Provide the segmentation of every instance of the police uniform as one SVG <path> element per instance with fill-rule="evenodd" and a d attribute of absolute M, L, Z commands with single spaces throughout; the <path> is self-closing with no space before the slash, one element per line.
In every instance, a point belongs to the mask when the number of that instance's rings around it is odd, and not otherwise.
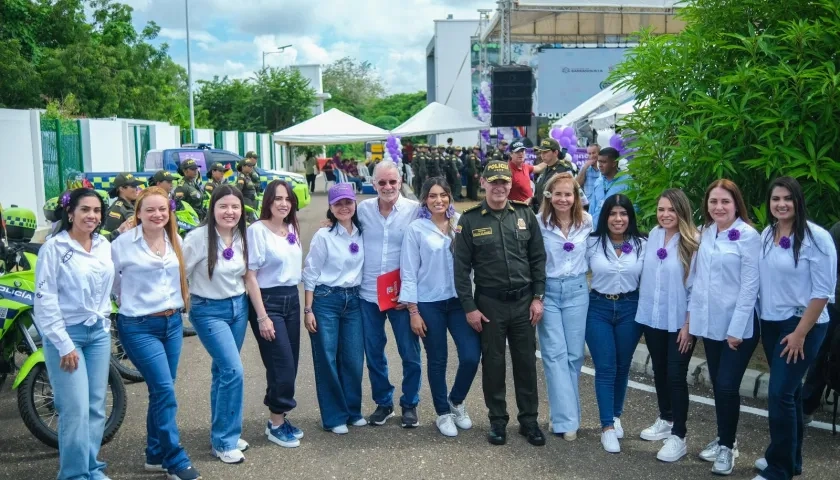
<path fill-rule="evenodd" d="M 204 193 L 208 196 L 212 196 L 213 191 L 218 187 L 227 183 L 223 180 L 218 182 L 212 179 L 212 171 L 219 171 L 223 173 L 226 171 L 225 166 L 218 162 L 214 162 L 209 168 L 208 177 L 207 181 L 204 186 Z"/>
<path fill-rule="evenodd" d="M 117 198 L 117 200 L 109 207 L 105 217 L 102 229 L 107 232 L 106 237 L 110 242 L 116 239 L 120 233 L 118 230 L 121 225 L 135 214 L 135 205 L 131 202 L 122 198 Z M 113 198 L 118 197 L 119 188 L 127 186 L 138 187 L 143 183 L 129 173 L 120 173 L 115 179 L 108 194 Z"/>
<path fill-rule="evenodd" d="M 506 339 L 510 347 L 520 430 L 533 445 L 544 444 L 545 440 L 536 423 L 538 408 L 537 379 L 535 359 L 535 329 L 530 320 L 530 305 L 536 299 L 541 301 L 545 292 L 545 272 L 546 256 L 541 232 L 536 217 L 527 204 L 509 200 L 500 211 L 493 211 L 485 201 L 464 211 L 456 228 L 454 257 L 455 289 L 466 313 L 479 310 L 490 322 L 482 324 L 482 379 L 485 401 L 493 428 L 488 439 L 495 444 L 505 443 L 504 428 L 508 421 L 505 386 L 506 367 L 505 362 Z M 500 179 L 512 180 L 509 166 L 503 162 L 489 162 L 482 176 L 489 182 Z M 474 272 L 475 295 L 470 276 Z"/>
<path fill-rule="evenodd" d="M 191 169 L 198 169 L 198 166 L 194 159 L 186 159 L 178 166 L 178 171 L 182 176 L 181 182 L 174 191 L 174 198 L 176 202 L 181 201 L 188 203 L 199 216 L 202 220 L 204 218 L 203 199 L 202 193 L 203 189 L 198 174 L 192 181 L 186 178 L 185 171 Z"/>
<path fill-rule="evenodd" d="M 477 151 L 481 151 L 479 145 L 472 148 L 474 152 L 467 157 L 465 170 L 467 189 L 467 198 L 474 201 L 478 201 L 478 190 L 480 183 L 478 175 L 480 174 L 481 169 L 480 160 Z"/>
<path fill-rule="evenodd" d="M 150 178 L 149 182 L 149 186 L 160 186 L 161 183 L 166 182 L 174 183 L 175 177 L 169 172 L 165 170 L 159 170 Z"/>
<path fill-rule="evenodd" d="M 534 211 L 538 211 L 541 205 L 545 186 L 548 181 L 553 175 L 564 172 L 571 172 L 573 176 L 577 175 L 578 170 L 575 164 L 568 161 L 563 158 L 559 158 L 557 162 L 553 165 L 549 166 L 535 178 L 534 182 L 535 186 L 534 196 L 532 200 L 532 204 Z M 554 150 L 561 153 L 561 149 L 557 141 L 553 139 L 544 139 L 536 149 L 538 152 Z"/>
<path fill-rule="evenodd" d="M 462 165 L 460 158 L 461 147 L 455 147 L 454 153 L 448 156 L 447 161 L 444 163 L 446 168 L 445 170 L 447 183 L 450 185 L 453 197 L 453 201 L 460 201 L 461 197 L 461 189 L 460 172 Z"/>
<path fill-rule="evenodd" d="M 255 164 L 252 159 L 245 159 L 236 166 L 239 173 L 234 184 L 237 189 L 241 192 L 245 200 L 245 204 L 256 210 L 257 206 L 256 201 L 257 189 L 250 174 L 246 174 L 242 172 L 243 166 L 247 165 L 254 166 Z"/>
<path fill-rule="evenodd" d="M 419 196 L 423 184 L 425 179 L 426 169 L 426 154 L 425 150 L 427 145 L 422 143 L 417 145 L 417 151 L 414 156 L 411 166 L 413 172 L 412 187 L 416 196 Z"/>
<path fill-rule="evenodd" d="M 441 155 L 437 148 L 432 152 L 427 164 L 427 170 L 426 179 L 431 178 L 438 177 L 442 175 L 441 165 L 442 161 Z"/>
<path fill-rule="evenodd" d="M 252 169 L 250 176 L 257 195 L 258 194 L 262 193 L 262 187 L 259 173 Z M 259 157 L 254 151 L 250 151 L 246 153 L 245 159 L 252 161 L 251 162 L 252 167 L 255 167 L 258 163 Z"/>

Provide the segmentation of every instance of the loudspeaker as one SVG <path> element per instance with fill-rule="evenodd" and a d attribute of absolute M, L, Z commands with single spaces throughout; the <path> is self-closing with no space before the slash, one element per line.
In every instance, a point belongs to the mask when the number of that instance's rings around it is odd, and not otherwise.
<path fill-rule="evenodd" d="M 533 69 L 526 66 L 498 66 L 493 69 L 491 76 L 491 126 L 498 127 L 530 126 L 531 122 L 534 85 Z"/>

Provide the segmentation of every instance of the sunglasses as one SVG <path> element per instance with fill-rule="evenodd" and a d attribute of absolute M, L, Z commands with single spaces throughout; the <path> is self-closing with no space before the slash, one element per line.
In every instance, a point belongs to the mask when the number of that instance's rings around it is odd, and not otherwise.
<path fill-rule="evenodd" d="M 399 182 L 397 180 L 382 180 L 378 181 L 378 186 L 383 187 L 388 185 L 392 186 L 396 186 Z"/>

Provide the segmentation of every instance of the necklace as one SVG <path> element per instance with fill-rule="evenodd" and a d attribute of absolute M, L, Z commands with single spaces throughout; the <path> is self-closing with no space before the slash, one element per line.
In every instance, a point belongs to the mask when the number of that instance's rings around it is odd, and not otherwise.
<path fill-rule="evenodd" d="M 158 257 L 162 257 L 164 252 L 163 251 L 165 247 L 165 238 L 155 242 L 151 243 L 144 237 L 148 246 Z"/>

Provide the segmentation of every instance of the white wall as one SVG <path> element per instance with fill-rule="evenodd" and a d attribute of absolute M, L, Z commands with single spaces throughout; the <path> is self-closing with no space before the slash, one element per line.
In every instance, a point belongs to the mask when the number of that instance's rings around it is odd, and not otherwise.
<path fill-rule="evenodd" d="M 37 128 L 39 122 L 31 120 L 33 115 L 37 118 L 38 111 L 0 109 L 0 173 L 0 202 L 5 208 L 9 208 L 12 204 L 35 211 L 41 221 L 43 221 L 42 207 L 44 202 L 43 169 L 40 163 L 40 130 L 34 133 L 39 138 L 37 157 L 39 161 L 37 167 L 33 161 L 33 128 Z M 40 172 L 36 179 L 36 167 Z"/>
<path fill-rule="evenodd" d="M 257 134 L 254 132 L 245 132 L 244 135 L 245 146 L 244 150 L 246 154 L 250 151 L 256 152 Z"/>
<path fill-rule="evenodd" d="M 128 165 L 128 158 L 125 154 L 129 147 L 124 141 L 124 133 L 127 128 L 125 122 L 114 120 L 91 120 L 85 119 L 81 121 L 82 133 L 82 143 L 85 171 L 94 172 L 134 171 L 136 164 Z"/>
<path fill-rule="evenodd" d="M 478 20 L 435 20 L 435 46 L 434 50 L 435 68 L 435 85 L 436 101 L 472 115 L 471 68 L 470 55 L 471 37 L 476 34 L 479 24 Z M 478 144 L 479 132 L 439 133 L 435 142 L 442 145 L 448 137 L 452 137 L 455 145 L 465 146 Z"/>
<path fill-rule="evenodd" d="M 223 131 L 223 145 L 215 147 L 217 148 L 225 150 L 232 152 L 238 152 L 238 132 L 234 131 Z"/>
<path fill-rule="evenodd" d="M 261 168 L 266 169 L 271 169 L 271 153 L 270 149 L 271 147 L 270 134 L 258 134 L 257 137 L 257 142 L 260 146 L 261 158 L 259 159 Z"/>
<path fill-rule="evenodd" d="M 163 124 L 157 124 L 152 126 L 151 127 L 151 149 L 160 149 L 179 148 L 181 143 L 180 140 L 180 129 L 178 126 L 174 126 Z"/>
<path fill-rule="evenodd" d="M 196 129 L 195 133 L 195 137 L 193 143 L 214 143 L 214 129 Z"/>

